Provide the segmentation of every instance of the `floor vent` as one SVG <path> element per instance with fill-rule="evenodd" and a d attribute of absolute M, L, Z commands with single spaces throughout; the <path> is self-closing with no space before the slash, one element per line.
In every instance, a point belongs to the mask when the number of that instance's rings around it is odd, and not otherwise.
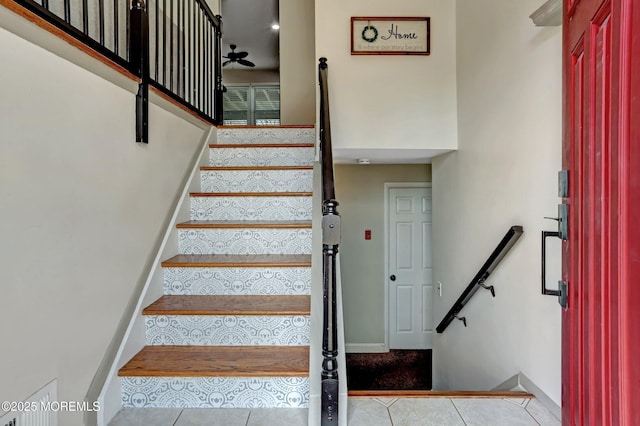
<path fill-rule="evenodd" d="M 0 418 L 0 426 L 57 426 L 57 412 L 52 402 L 57 401 L 57 381 L 53 380 L 24 401 L 9 404 L 10 411 Z"/>

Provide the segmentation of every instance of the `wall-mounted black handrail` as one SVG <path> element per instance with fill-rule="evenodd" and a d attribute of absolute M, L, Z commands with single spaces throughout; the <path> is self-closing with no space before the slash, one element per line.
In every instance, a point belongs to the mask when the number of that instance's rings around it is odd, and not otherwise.
<path fill-rule="evenodd" d="M 441 334 L 455 318 L 460 319 L 466 325 L 466 318 L 462 317 L 458 317 L 458 315 L 467 303 L 480 288 L 490 289 L 495 298 L 495 293 L 492 287 L 485 287 L 485 281 L 519 239 L 523 232 L 523 226 L 512 226 L 508 231 L 472 280 L 465 289 L 446 315 L 437 327 L 436 331 Z"/>
<path fill-rule="evenodd" d="M 222 33 L 222 17 L 214 15 L 205 0 L 154 0 L 146 2 L 142 0 L 65 0 L 60 2 L 25 0 L 12 0 L 16 3 L 73 37 L 111 61 L 128 70 L 142 79 L 137 98 L 136 131 L 138 141 L 147 142 L 147 131 L 143 129 L 147 123 L 145 105 L 149 85 L 164 95 L 185 106 L 202 118 L 214 124 L 222 123 L 222 74 L 220 41 Z"/>
<path fill-rule="evenodd" d="M 337 317 L 336 306 L 336 261 L 340 240 L 340 216 L 337 210 L 338 203 L 335 199 L 335 192 L 329 107 L 328 82 L 328 67 L 326 58 L 320 58 L 319 69 L 320 101 L 320 138 L 323 204 L 322 235 L 323 245 L 323 343 L 322 352 L 323 358 L 321 378 L 322 382 L 321 397 L 321 426 L 338 425 L 338 404 L 339 382 L 337 361 L 338 349 Z"/>

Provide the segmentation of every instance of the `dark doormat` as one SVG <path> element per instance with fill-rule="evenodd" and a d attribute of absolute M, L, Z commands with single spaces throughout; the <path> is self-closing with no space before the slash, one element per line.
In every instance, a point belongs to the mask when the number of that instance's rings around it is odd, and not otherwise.
<path fill-rule="evenodd" d="M 432 350 L 392 350 L 387 353 L 346 353 L 348 389 L 353 390 L 430 390 L 432 386 Z"/>

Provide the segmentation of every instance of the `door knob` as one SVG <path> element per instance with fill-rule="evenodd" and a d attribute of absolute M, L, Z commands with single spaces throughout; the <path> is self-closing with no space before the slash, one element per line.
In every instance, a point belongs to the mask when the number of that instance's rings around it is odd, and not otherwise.
<path fill-rule="evenodd" d="M 395 275 L 391 275 L 390 278 L 391 281 L 395 281 L 396 280 L 396 276 Z"/>

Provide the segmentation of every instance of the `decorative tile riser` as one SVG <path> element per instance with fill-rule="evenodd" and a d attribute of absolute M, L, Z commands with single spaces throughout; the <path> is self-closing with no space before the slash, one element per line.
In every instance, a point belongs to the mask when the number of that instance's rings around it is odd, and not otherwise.
<path fill-rule="evenodd" d="M 309 295 L 311 287 L 311 268 L 307 267 L 290 268 L 286 267 L 266 268 L 261 267 L 241 268 L 231 268 L 227 267 L 219 268 L 175 268 L 164 268 L 164 294 L 169 295 Z"/>
<path fill-rule="evenodd" d="M 246 129 L 218 129 L 217 134 L 217 144 L 286 144 L 315 143 L 316 133 L 314 128 L 278 128 L 280 129 L 268 128 L 259 129 L 251 128 Z"/>
<path fill-rule="evenodd" d="M 287 346 L 308 346 L 310 342 L 310 320 L 308 316 L 253 316 L 231 315 L 220 316 L 200 315 L 154 315 L 145 317 L 146 333 L 146 345 L 171 345 L 182 346 L 187 345 L 210 346 L 262 346 L 266 345 Z"/>
<path fill-rule="evenodd" d="M 308 377 L 299 378 L 279 377 L 236 378 L 232 377 L 213 378 L 151 377 L 122 377 L 123 407 L 153 408 L 308 408 L 309 382 Z"/>
<path fill-rule="evenodd" d="M 311 192 L 313 189 L 312 170 L 227 170 L 223 171 L 205 171 L 201 172 L 201 192 L 222 192 L 226 193 L 230 192 L 234 193 L 239 192 Z"/>
<path fill-rule="evenodd" d="M 312 238 L 312 232 L 310 228 L 269 229 L 253 228 L 235 229 L 180 229 L 179 234 L 179 253 L 184 254 L 311 254 Z"/>
<path fill-rule="evenodd" d="M 312 220 L 312 202 L 311 197 L 306 196 L 294 197 L 290 196 L 256 197 L 252 196 L 238 197 L 218 196 L 214 197 L 191 197 L 191 220 L 227 220 L 231 221 L 246 220 Z"/>
<path fill-rule="evenodd" d="M 209 165 L 218 167 L 227 166 L 309 166 L 313 164 L 315 156 L 315 152 L 314 148 L 216 148 L 210 150 L 209 161 Z"/>

